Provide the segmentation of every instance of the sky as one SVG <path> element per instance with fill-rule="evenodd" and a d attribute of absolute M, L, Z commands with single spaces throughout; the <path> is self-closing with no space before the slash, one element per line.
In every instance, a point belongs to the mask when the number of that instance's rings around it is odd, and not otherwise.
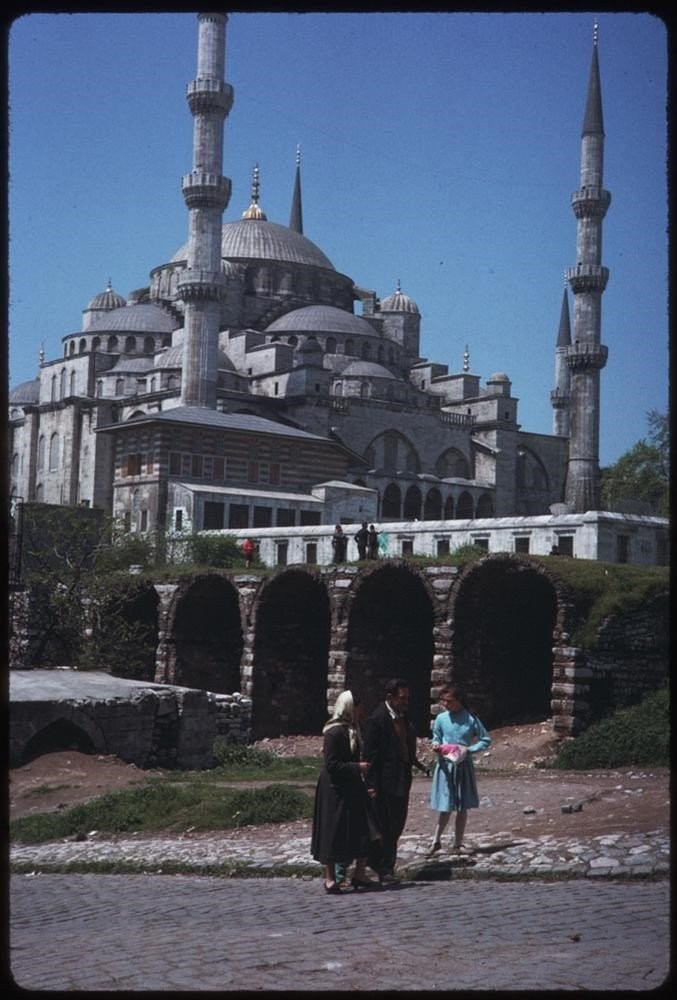
<path fill-rule="evenodd" d="M 232 13 L 227 26 L 226 79 L 235 89 L 235 103 L 225 125 L 224 174 L 232 179 L 232 196 L 223 221 L 237 220 L 250 203 L 252 169 L 260 165 L 260 204 L 270 221 L 288 225 L 297 151 L 301 154 L 304 234 L 323 250 L 338 271 L 384 298 L 400 284 L 421 312 L 421 356 L 460 372 L 467 344 L 471 371 L 484 381 L 499 370 L 510 376 L 522 430 L 552 434 L 555 346 L 567 268 L 576 264 L 576 223 L 570 200 L 580 181 L 580 141 L 596 19 L 598 24 L 605 139 L 604 183 L 612 198 L 604 226 L 602 261 L 611 274 L 602 302 L 602 339 L 610 355 L 601 377 L 600 464 L 610 465 L 648 433 L 647 412 L 668 412 L 667 28 L 651 13 L 588 12 L 566 13 L 262 13 Z M 196 75 L 197 15 L 190 13 L 31 13 L 12 22 L 8 37 L 9 107 L 9 385 L 36 377 L 41 344 L 47 360 L 62 356 L 62 337 L 82 328 L 82 310 L 109 282 L 122 296 L 148 285 L 150 269 L 169 260 L 187 240 L 188 218 L 179 183 L 192 166 L 192 123 L 184 88 Z"/>

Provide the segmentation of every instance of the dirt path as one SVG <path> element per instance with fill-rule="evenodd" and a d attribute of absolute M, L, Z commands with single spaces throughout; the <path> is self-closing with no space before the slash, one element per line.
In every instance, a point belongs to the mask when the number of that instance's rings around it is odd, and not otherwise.
<path fill-rule="evenodd" d="M 550 755 L 554 744 L 550 722 L 494 730 L 491 750 L 476 761 L 481 807 L 471 814 L 467 833 L 475 835 L 505 832 L 527 836 L 596 836 L 613 832 L 643 832 L 669 829 L 670 807 L 670 772 L 665 768 L 580 772 L 540 769 L 533 762 Z M 162 770 L 142 770 L 113 756 L 89 755 L 71 751 L 47 754 L 9 773 L 10 818 L 63 808 L 168 773 Z M 429 833 L 435 819 L 428 806 L 430 779 L 417 775 L 413 782 L 406 833 Z M 260 741 L 257 745 L 285 756 L 321 756 L 321 737 L 298 736 Z M 244 836 L 269 836 L 267 829 L 248 828 L 238 832 Z M 433 759 L 425 741 L 419 741 L 419 758 Z M 580 804 L 579 811 L 563 812 L 561 806 Z"/>

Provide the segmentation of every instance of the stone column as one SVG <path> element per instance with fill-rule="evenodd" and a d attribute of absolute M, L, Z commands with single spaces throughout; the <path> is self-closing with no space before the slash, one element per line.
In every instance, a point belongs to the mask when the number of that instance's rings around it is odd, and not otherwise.
<path fill-rule="evenodd" d="M 579 734 L 585 727 L 590 712 L 589 697 L 592 670 L 587 664 L 587 657 L 583 650 L 577 647 L 565 646 L 553 647 L 553 680 L 551 690 L 551 707 L 555 734 L 560 737 L 574 736 Z"/>
<path fill-rule="evenodd" d="M 178 586 L 177 584 L 155 584 L 155 589 L 159 597 L 158 612 L 158 642 L 156 652 L 156 666 L 154 679 L 156 683 L 174 683 L 176 671 L 176 652 L 174 643 L 171 637 L 171 630 L 170 611 Z"/>

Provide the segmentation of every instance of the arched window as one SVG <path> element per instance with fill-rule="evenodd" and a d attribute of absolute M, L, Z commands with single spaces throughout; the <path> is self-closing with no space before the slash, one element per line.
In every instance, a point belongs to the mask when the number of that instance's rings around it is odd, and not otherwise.
<path fill-rule="evenodd" d="M 44 467 L 45 453 L 45 440 L 44 435 L 40 435 L 38 442 L 37 457 L 37 470 L 42 471 Z"/>
<path fill-rule="evenodd" d="M 70 374 L 70 381 L 69 392 L 71 396 L 75 395 L 76 381 L 76 373 L 74 369 Z"/>
<path fill-rule="evenodd" d="M 334 393 L 337 397 L 341 397 L 343 394 L 343 384 L 340 380 L 334 383 Z"/>
<path fill-rule="evenodd" d="M 125 340 L 125 353 L 134 353 L 136 350 L 136 340 L 134 336 L 127 336 Z"/>
<path fill-rule="evenodd" d="M 467 492 L 462 492 L 458 499 L 456 511 L 456 519 L 473 519 L 474 511 L 472 496 Z"/>
<path fill-rule="evenodd" d="M 436 463 L 435 470 L 437 475 L 441 478 L 456 478 L 471 479 L 471 474 L 470 465 L 467 459 L 460 450 L 453 448 L 449 448 L 440 455 Z"/>
<path fill-rule="evenodd" d="M 75 342 L 76 341 L 72 340 L 69 345 L 69 355 L 72 356 L 75 354 Z"/>
<path fill-rule="evenodd" d="M 296 335 L 292 335 L 288 337 L 288 344 L 295 347 L 298 343 L 298 339 Z"/>
<path fill-rule="evenodd" d="M 53 374 L 51 380 L 51 390 L 50 394 L 52 402 L 56 401 L 57 397 L 57 378 L 56 374 Z"/>
<path fill-rule="evenodd" d="M 403 516 L 405 521 L 410 521 L 417 520 L 421 517 L 422 499 L 420 490 L 415 486 L 410 486 L 405 495 Z"/>
<path fill-rule="evenodd" d="M 354 353 L 354 342 L 352 338 L 348 338 L 345 342 L 345 347 L 344 352 L 346 356 L 352 356 Z"/>
<path fill-rule="evenodd" d="M 144 352 L 149 354 L 154 352 L 155 346 L 154 338 L 150 336 L 146 336 L 144 340 Z"/>
<path fill-rule="evenodd" d="M 476 510 L 476 516 L 479 518 L 493 517 L 494 510 L 492 497 L 488 494 L 482 494 L 478 500 Z"/>
<path fill-rule="evenodd" d="M 95 351 L 99 350 L 101 346 L 101 338 L 97 336 L 97 337 L 93 338 L 92 343 L 92 350 Z"/>
<path fill-rule="evenodd" d="M 85 338 L 81 338 L 80 342 L 79 343 L 79 352 L 80 354 L 85 353 L 87 347 L 87 343 Z"/>
<path fill-rule="evenodd" d="M 381 516 L 385 519 L 401 520 L 401 495 L 400 490 L 397 485 L 391 483 L 386 488 L 383 495 Z"/>
<path fill-rule="evenodd" d="M 113 335 L 108 338 L 108 351 L 111 352 L 116 351 L 118 347 L 118 337 Z"/>
<path fill-rule="evenodd" d="M 115 392 L 116 396 L 120 396 L 124 394 L 124 379 L 120 377 L 116 379 L 115 388 Z"/>
<path fill-rule="evenodd" d="M 440 520 L 442 516 L 442 500 L 441 495 L 438 489 L 432 487 L 428 493 L 425 500 L 424 511 L 424 520 Z"/>
<path fill-rule="evenodd" d="M 371 441 L 369 447 L 373 448 L 375 456 L 375 466 L 389 472 L 406 471 L 414 473 L 420 472 L 420 460 L 417 452 L 405 436 L 396 431 L 386 431 L 375 438 Z"/>
<path fill-rule="evenodd" d="M 332 337 L 328 337 L 326 341 L 326 352 L 330 354 L 336 354 L 337 344 L 336 338 Z"/>
<path fill-rule="evenodd" d="M 59 398 L 64 399 L 66 395 L 66 384 L 67 374 L 65 369 L 62 369 L 60 373 L 59 392 Z"/>
<path fill-rule="evenodd" d="M 103 394 L 103 379 L 98 379 L 96 383 L 96 396 L 100 398 Z"/>
<path fill-rule="evenodd" d="M 59 443 L 58 434 L 55 432 L 51 435 L 49 449 L 49 471 L 56 471 L 58 467 L 58 455 Z"/>

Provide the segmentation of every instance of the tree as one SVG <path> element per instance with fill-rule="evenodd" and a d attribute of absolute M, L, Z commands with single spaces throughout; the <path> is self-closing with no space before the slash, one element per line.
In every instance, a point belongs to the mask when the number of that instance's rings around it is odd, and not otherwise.
<path fill-rule="evenodd" d="M 667 416 L 653 409 L 646 414 L 649 427 L 649 440 L 642 438 L 613 465 L 601 470 L 601 495 L 603 508 L 609 510 L 628 506 L 628 501 L 641 503 L 654 515 L 669 517 L 669 473 L 670 469 L 669 452 L 669 424 Z"/>

